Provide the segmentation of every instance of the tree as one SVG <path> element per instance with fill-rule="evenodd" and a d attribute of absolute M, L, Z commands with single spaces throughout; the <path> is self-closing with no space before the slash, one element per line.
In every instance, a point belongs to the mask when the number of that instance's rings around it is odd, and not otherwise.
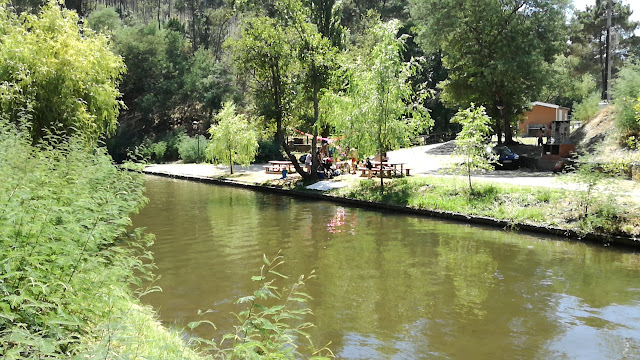
<path fill-rule="evenodd" d="M 334 53 L 328 38 L 319 33 L 316 25 L 310 22 L 313 13 L 298 0 L 279 0 L 265 4 L 248 4 L 247 17 L 243 24 L 239 39 L 231 42 L 237 66 L 240 72 L 253 76 L 250 84 L 254 101 L 260 115 L 276 123 L 276 138 L 299 174 L 306 179 L 312 177 L 306 173 L 290 150 L 284 138 L 286 126 L 285 122 L 290 121 L 294 111 L 301 112 L 299 99 L 302 93 L 313 105 L 313 115 L 308 125 L 317 136 L 316 124 L 319 116 L 320 91 L 327 86 L 328 79 L 333 66 Z M 316 137 L 314 137 L 311 150 L 315 152 Z M 314 163 L 313 170 L 317 169 L 316 158 L 313 155 Z M 333 28 L 329 26 L 329 33 L 333 34 Z M 328 10 L 324 9 L 326 13 L 331 14 Z"/>
<path fill-rule="evenodd" d="M 449 104 L 465 107 L 472 103 L 481 104 L 496 118 L 502 118 L 502 123 L 495 124 L 499 142 L 504 131 L 506 143 L 512 142 L 512 122 L 529 107 L 530 102 L 539 95 L 542 87 L 549 79 L 550 65 L 556 56 L 565 46 L 565 21 L 564 10 L 567 4 L 566 0 L 522 0 L 518 1 L 480 0 L 411 0 L 411 13 L 418 30 L 417 42 L 429 51 L 441 50 L 444 56 L 443 61 L 448 71 L 448 79 L 438 85 L 443 89 L 443 100 Z M 504 109 L 498 112 L 497 104 Z"/>
<path fill-rule="evenodd" d="M 217 163 L 228 163 L 230 168 L 230 173 L 233 174 L 233 163 L 247 165 L 254 160 L 257 153 L 258 145 L 257 139 L 258 135 L 256 129 L 249 123 L 244 115 L 236 114 L 235 109 L 235 105 L 231 102 L 227 102 L 215 117 L 217 124 L 212 125 L 209 131 L 211 138 L 206 151 L 207 158 Z"/>
<path fill-rule="evenodd" d="M 613 102 L 615 110 L 615 117 L 617 128 L 623 137 L 636 136 L 640 133 L 640 125 L 636 120 L 636 112 L 634 107 L 637 103 L 637 97 L 640 90 L 640 60 L 634 60 L 626 63 L 620 70 L 617 77 L 612 83 L 612 87 L 611 91 L 614 96 Z"/>
<path fill-rule="evenodd" d="M 324 121 L 334 126 L 336 132 L 344 136 L 342 143 L 346 146 L 357 149 L 359 153 L 364 155 L 383 154 L 390 150 L 409 144 L 409 140 L 419 131 L 429 128 L 433 123 L 426 110 L 421 105 L 422 98 L 414 93 L 411 85 L 410 78 L 418 68 L 417 62 L 403 62 L 402 51 L 406 36 L 396 37 L 399 21 L 381 22 L 377 19 L 372 19 L 368 38 L 362 48 L 353 50 L 342 62 L 346 65 L 345 81 L 348 85 L 344 92 L 323 98 L 323 105 L 328 111 Z M 383 180 L 381 174 L 381 189 L 383 189 Z"/>
<path fill-rule="evenodd" d="M 580 60 L 577 56 L 571 55 L 568 56 L 558 55 L 554 61 L 550 80 L 544 87 L 538 99 L 544 102 L 551 103 L 571 108 L 576 104 L 581 102 L 590 96 L 593 92 L 597 90 L 597 85 L 593 76 L 588 73 L 579 73 L 578 68 Z"/>
<path fill-rule="evenodd" d="M 492 120 L 487 115 L 483 106 L 476 107 L 473 103 L 468 109 L 458 111 L 451 121 L 462 125 L 462 129 L 458 134 L 456 138 L 456 148 L 454 155 L 462 156 L 462 162 L 454 166 L 453 170 L 463 172 L 468 178 L 470 194 L 473 190 L 471 179 L 471 174 L 475 171 L 492 169 L 492 162 L 496 160 L 486 151 L 490 143 L 491 125 Z"/>
<path fill-rule="evenodd" d="M 118 89 L 119 78 L 125 70 L 123 59 L 110 51 L 108 39 L 81 24 L 75 12 L 61 9 L 57 2 L 51 1 L 36 15 L 16 15 L 9 10 L 6 3 L 0 3 L 0 84 L 0 112 L 12 122 L 18 122 L 25 118 L 29 119 L 31 134 L 34 142 L 38 141 L 48 132 L 64 131 L 68 134 L 79 133 L 94 141 L 104 134 L 112 134 L 115 130 L 119 111 L 123 106 Z"/>
<path fill-rule="evenodd" d="M 640 24 L 630 20 L 631 13 L 630 5 L 623 5 L 621 0 L 596 0 L 594 6 L 587 6 L 584 11 L 577 10 L 572 20 L 572 33 L 570 39 L 570 50 L 572 54 L 580 58 L 581 62 L 577 68 L 580 72 L 590 74 L 596 79 L 601 92 L 601 99 L 607 99 L 606 89 L 604 85 L 607 81 L 607 66 L 606 49 L 607 27 L 607 3 L 611 1 L 611 33 L 614 39 L 610 45 L 610 50 L 612 57 L 612 76 L 622 67 L 622 63 L 630 57 L 633 47 L 640 45 L 640 39 L 633 34 Z"/>

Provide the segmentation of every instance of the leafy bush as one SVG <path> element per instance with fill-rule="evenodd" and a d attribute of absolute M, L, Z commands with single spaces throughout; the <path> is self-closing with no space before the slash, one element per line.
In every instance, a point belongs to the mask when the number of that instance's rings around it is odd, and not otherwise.
<path fill-rule="evenodd" d="M 597 114 L 600 109 L 599 105 L 600 101 L 600 95 L 597 93 L 592 93 L 581 102 L 574 106 L 573 115 L 573 119 L 585 122 L 593 118 Z"/>
<path fill-rule="evenodd" d="M 86 140 L 75 138 L 65 140 L 50 138 L 47 143 L 56 143 L 55 147 L 42 145 L 34 147 L 25 129 L 18 129 L 4 121 L 0 121 L 0 223 L 0 348 L 0 358 L 7 359 L 79 358 L 134 358 L 136 351 L 144 351 L 147 358 L 194 358 L 193 353 L 182 344 L 178 336 L 171 335 L 154 323 L 152 310 L 139 306 L 129 285 L 149 276 L 148 254 L 144 248 L 152 241 L 139 231 L 129 231 L 129 214 L 138 210 L 145 202 L 143 195 L 143 177 L 138 174 L 117 169 L 103 149 L 86 149 Z"/>
<path fill-rule="evenodd" d="M 75 11 L 63 9 L 57 1 L 48 1 L 37 15 L 16 15 L 7 1 L 1 1 L 0 6 L 0 32 L 2 39 L 0 50 L 0 108 L 5 116 L 14 123 L 26 120 L 31 124 L 32 137 L 38 140 L 48 132 L 60 129 L 68 134 L 79 133 L 92 140 L 96 140 L 102 135 L 115 132 L 119 112 L 124 104 L 119 99 L 118 83 L 125 68 L 122 58 L 114 54 L 110 49 L 107 37 L 95 33 L 83 25 Z"/>
<path fill-rule="evenodd" d="M 149 138 L 145 138 L 140 146 L 140 153 L 145 160 L 150 161 L 155 163 L 162 162 L 167 148 L 167 143 L 163 141 L 153 143 Z"/>
<path fill-rule="evenodd" d="M 184 130 L 180 128 L 175 130 L 165 134 L 165 135 L 159 137 L 159 139 L 167 144 L 165 152 L 163 159 L 164 162 L 169 162 L 179 160 L 178 144 L 182 135 L 184 134 Z"/>
<path fill-rule="evenodd" d="M 208 141 L 205 136 L 199 135 L 196 137 L 190 137 L 184 134 L 180 136 L 177 144 L 178 152 L 181 159 L 186 163 L 193 163 L 201 161 L 204 157 L 205 150 L 208 145 Z"/>
<path fill-rule="evenodd" d="M 276 140 L 271 139 L 267 140 L 258 140 L 258 153 L 255 160 L 264 162 L 275 159 L 280 156 L 280 143 Z"/>
<path fill-rule="evenodd" d="M 617 78 L 613 81 L 612 88 L 612 92 L 616 113 L 615 117 L 618 128 L 626 134 L 632 133 L 636 133 L 640 131 L 640 125 L 636 118 L 636 114 L 634 107 L 638 102 L 638 93 L 640 89 L 640 61 L 636 60 L 626 64 L 620 71 Z"/>

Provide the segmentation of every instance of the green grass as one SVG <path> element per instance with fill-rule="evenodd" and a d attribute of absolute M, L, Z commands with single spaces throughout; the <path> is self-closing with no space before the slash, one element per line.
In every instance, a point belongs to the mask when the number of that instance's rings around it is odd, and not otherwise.
<path fill-rule="evenodd" d="M 516 186 L 476 182 L 471 193 L 466 179 L 455 177 L 412 177 L 395 179 L 385 183 L 384 192 L 381 192 L 379 182 L 375 180 L 361 180 L 346 188 L 334 190 L 330 194 L 337 196 L 407 206 L 415 208 L 489 217 L 512 222 L 562 227 L 584 233 L 593 231 L 615 233 L 623 231 L 634 233 L 638 230 L 634 225 L 635 218 L 633 214 L 637 212 L 628 205 L 616 204 L 615 199 L 599 196 L 596 202 L 598 207 L 587 215 L 580 213 L 582 193 L 577 191 L 560 190 L 545 188 Z"/>

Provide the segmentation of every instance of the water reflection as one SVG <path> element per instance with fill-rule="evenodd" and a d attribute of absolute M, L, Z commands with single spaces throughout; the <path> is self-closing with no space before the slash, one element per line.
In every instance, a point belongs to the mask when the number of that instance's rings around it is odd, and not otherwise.
<path fill-rule="evenodd" d="M 315 299 L 311 302 L 316 326 L 311 333 L 316 344 L 332 343 L 331 347 L 340 359 L 519 358 L 527 359 L 570 358 L 616 359 L 638 357 L 640 347 L 640 287 L 637 283 L 640 261 L 638 255 L 579 244 L 480 228 L 415 217 L 347 208 L 324 202 L 308 201 L 235 189 L 151 177 L 148 181 L 149 204 L 134 220 L 135 226 L 144 226 L 157 235 L 154 251 L 163 290 L 142 299 L 158 309 L 165 323 L 181 326 L 196 319 L 197 310 L 215 309 L 211 317 L 220 330 L 215 334 L 199 334 L 217 337 L 232 329 L 233 317 L 228 313 L 239 310 L 234 300 L 253 291 L 250 277 L 258 271 L 263 253 L 271 256 L 282 248 L 286 262 L 282 271 L 291 275 L 306 274 L 315 268 L 318 277 L 308 284 L 307 290 Z"/>

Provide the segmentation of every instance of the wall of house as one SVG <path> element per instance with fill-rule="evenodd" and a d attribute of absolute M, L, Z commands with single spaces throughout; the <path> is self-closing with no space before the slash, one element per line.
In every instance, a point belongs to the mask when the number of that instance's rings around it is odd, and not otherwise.
<path fill-rule="evenodd" d="M 524 120 L 519 125 L 519 133 L 524 136 L 528 136 L 527 135 L 528 124 L 541 124 L 545 126 L 549 125 L 551 122 L 556 120 L 556 109 L 537 105 L 532 107 L 532 109 L 524 114 L 523 118 Z"/>

